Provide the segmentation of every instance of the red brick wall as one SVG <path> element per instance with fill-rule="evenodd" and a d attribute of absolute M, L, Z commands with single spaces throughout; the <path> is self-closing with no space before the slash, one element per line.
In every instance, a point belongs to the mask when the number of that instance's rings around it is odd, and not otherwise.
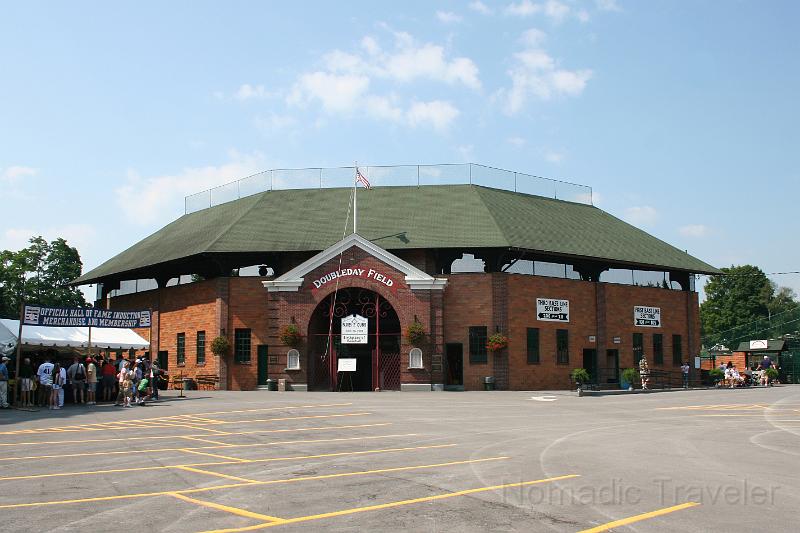
<path fill-rule="evenodd" d="M 683 360 L 691 360 L 699 351 L 699 319 L 697 294 L 664 289 L 608 284 L 516 274 L 450 274 L 444 298 L 444 339 L 446 343 L 462 343 L 464 351 L 464 382 L 466 390 L 477 390 L 483 387 L 482 377 L 493 374 L 491 353 L 487 364 L 469 364 L 468 326 L 488 326 L 489 335 L 494 332 L 498 314 L 492 307 L 493 297 L 492 276 L 508 276 L 507 328 L 502 332 L 509 336 L 509 387 L 518 390 L 568 388 L 570 370 L 583 366 L 583 349 L 597 349 L 599 366 L 603 368 L 607 349 L 618 349 L 620 369 L 633 366 L 632 336 L 634 332 L 643 334 L 644 350 L 651 367 L 678 370 L 672 364 L 673 334 L 681 335 Z M 570 324 L 540 321 L 536 317 L 536 297 L 566 299 L 570 301 Z M 633 323 L 633 305 L 660 307 L 663 325 L 659 328 L 636 327 Z M 540 328 L 540 363 L 527 364 L 527 328 Z M 567 329 L 569 333 L 569 365 L 556 364 L 556 329 Z M 663 338 L 664 365 L 655 365 L 653 359 L 653 333 L 661 333 Z M 614 337 L 620 337 L 620 344 L 613 343 Z M 595 343 L 589 340 L 590 335 L 596 337 Z"/>

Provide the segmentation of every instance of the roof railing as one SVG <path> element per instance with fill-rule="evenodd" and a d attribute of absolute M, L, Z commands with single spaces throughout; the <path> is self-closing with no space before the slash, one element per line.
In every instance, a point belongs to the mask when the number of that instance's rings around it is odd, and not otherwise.
<path fill-rule="evenodd" d="M 592 205 L 592 187 L 473 163 L 457 164 L 411 165 L 359 165 L 359 169 L 373 186 L 409 186 L 466 184 L 483 186 Z M 185 214 L 191 213 L 259 193 L 278 190 L 353 187 L 356 167 L 345 167 L 285 169 L 270 169 L 185 197 Z"/>

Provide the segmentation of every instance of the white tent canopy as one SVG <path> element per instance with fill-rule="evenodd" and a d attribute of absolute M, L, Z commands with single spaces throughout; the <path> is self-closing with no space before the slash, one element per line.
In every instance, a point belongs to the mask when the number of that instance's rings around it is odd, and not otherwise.
<path fill-rule="evenodd" d="M 59 327 L 29 326 L 25 325 L 22 331 L 22 338 L 23 346 L 38 347 L 60 347 L 87 348 L 89 344 L 89 327 Z M 149 342 L 130 329 L 118 328 L 92 328 L 91 344 L 93 348 L 118 350 L 137 349 L 146 349 L 150 346 Z M 0 350 L 5 354 L 13 352 L 16 347 L 19 328 L 19 320 L 0 319 Z"/>

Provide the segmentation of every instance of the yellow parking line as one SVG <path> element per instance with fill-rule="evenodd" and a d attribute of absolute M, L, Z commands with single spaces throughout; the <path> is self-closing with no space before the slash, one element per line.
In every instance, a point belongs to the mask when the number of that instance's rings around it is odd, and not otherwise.
<path fill-rule="evenodd" d="M 146 429 L 164 427 L 186 427 L 223 434 L 229 434 L 226 432 L 215 430 L 201 426 L 195 426 L 179 423 L 161 423 L 149 425 L 145 428 L 131 425 L 122 425 L 118 427 L 75 427 L 74 429 L 60 428 L 54 428 L 33 430 L 41 433 L 58 432 L 83 432 L 90 431 Z M 269 422 L 295 420 L 300 420 L 362 416 L 373 414 L 369 412 L 357 412 L 353 413 L 318 415 L 312 415 L 249 420 L 225 421 L 218 425 L 237 424 L 246 424 L 258 422 Z M 23 433 L 28 433 L 32 430 L 19 430 L 17 431 L 0 432 L 0 435 L 11 435 Z"/>
<path fill-rule="evenodd" d="M 180 468 L 184 467 L 213 466 L 248 463 L 264 463 L 343 456 L 354 455 L 365 455 L 377 453 L 382 453 L 451 447 L 456 444 L 433 445 L 399 448 L 390 448 L 367 450 L 361 450 L 350 452 L 334 452 L 322 454 L 279 457 L 256 459 L 246 459 L 228 458 L 224 461 L 174 465 L 164 465 L 141 467 L 135 467 L 76 472 L 63 472 L 17 476 L 0 477 L 0 481 L 47 478 L 51 477 L 97 475 L 112 473 L 145 471 Z M 289 441 L 293 442 L 318 442 L 316 441 Z M 178 451 L 189 451 L 187 448 Z"/>
<path fill-rule="evenodd" d="M 207 531 L 203 533 L 228 533 L 257 530 L 276 526 L 310 521 L 365 512 L 385 509 L 451 498 L 514 487 L 519 487 L 574 478 L 580 475 L 568 475 L 523 482 L 482 487 L 412 499 L 391 502 L 369 506 L 353 508 L 331 512 L 286 519 L 282 519 L 252 526 Z"/>
<path fill-rule="evenodd" d="M 391 435 L 386 435 L 355 437 L 338 438 L 328 439 L 305 439 L 290 441 L 274 441 L 263 443 L 239 444 L 231 444 L 216 446 L 209 446 L 195 447 L 190 449 L 200 450 L 226 448 L 243 448 L 265 446 L 271 446 L 279 444 L 298 443 L 331 442 L 358 440 L 368 440 L 391 437 L 414 436 L 418 434 L 395 434 Z M 171 447 L 167 448 L 138 450 L 125 450 L 101 452 L 92 452 L 72 454 L 65 454 L 38 456 L 8 457 L 0 458 L 0 462 L 5 461 L 13 461 L 57 458 L 81 457 L 111 455 L 130 454 L 134 452 L 138 454 L 143 453 L 158 453 L 170 451 L 180 451 L 186 449 L 186 447 Z M 362 426 L 336 426 L 327 428 L 313 428 L 317 430 L 330 429 L 342 429 L 350 427 L 364 427 Z M 276 430 L 276 432 L 284 432 L 290 430 Z M 249 432 L 252 433 L 261 433 L 259 432 Z"/>
<path fill-rule="evenodd" d="M 138 493 L 86 498 L 70 500 L 60 500 L 0 505 L 0 509 L 23 508 L 43 506 L 49 506 L 129 499 L 176 494 L 192 494 L 217 490 L 237 488 L 258 485 L 268 485 L 300 482 L 304 481 L 368 475 L 382 473 L 428 469 L 509 459 L 506 457 L 489 457 L 491 458 L 475 459 L 433 464 L 386 468 L 375 470 L 360 471 L 303 477 L 222 485 L 173 491 L 165 491 L 145 493 Z M 520 484 L 511 484 L 515 486 Z"/>
<path fill-rule="evenodd" d="M 622 526 L 667 514 L 677 511 L 701 505 L 699 503 L 693 502 L 688 502 L 682 504 L 622 519 L 611 522 L 589 529 L 583 530 L 578 533 L 598 533 L 607 531 L 613 528 Z"/>
<path fill-rule="evenodd" d="M 130 437 L 120 437 L 97 439 L 64 440 L 60 441 L 34 441 L 11 443 L 0 443 L 0 447 L 17 446 L 24 446 L 47 445 L 70 444 L 129 441 L 138 440 L 154 440 L 184 438 L 196 438 L 210 436 L 206 434 L 177 435 Z M 283 429 L 261 430 L 256 430 L 241 432 L 230 432 L 225 436 L 261 434 L 303 431 L 345 429 L 375 427 L 392 425 L 392 423 L 375 423 L 373 424 L 347 425 L 316 427 Z"/>
<path fill-rule="evenodd" d="M 211 502 L 203 501 L 192 498 L 176 493 L 170 493 L 169 495 L 184 501 L 195 504 L 227 512 L 241 516 L 265 521 L 269 522 L 274 521 L 280 521 L 283 520 L 279 518 L 252 512 L 242 509 L 223 505 Z"/>
<path fill-rule="evenodd" d="M 248 483 L 256 483 L 255 480 L 248 479 L 210 471 L 203 470 L 191 467 L 185 466 L 180 466 L 176 468 L 186 471 L 205 474 L 227 479 Z"/>
<path fill-rule="evenodd" d="M 248 460 L 227 456 L 198 451 L 187 448 L 180 449 L 180 451 L 193 454 L 206 456 L 218 458 L 232 461 L 243 462 L 249 462 Z"/>
<path fill-rule="evenodd" d="M 222 447 L 229 447 L 234 445 L 229 444 L 202 438 L 190 436 L 182 436 L 179 438 L 196 441 L 209 443 L 221 446 Z"/>

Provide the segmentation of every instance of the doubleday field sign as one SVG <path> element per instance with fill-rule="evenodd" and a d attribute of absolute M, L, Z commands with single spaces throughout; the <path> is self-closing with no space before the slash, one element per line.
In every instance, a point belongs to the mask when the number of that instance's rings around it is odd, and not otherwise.
<path fill-rule="evenodd" d="M 151 315 L 149 310 L 141 311 L 117 311 L 89 308 L 59 308 L 25 305 L 23 324 L 37 326 L 63 326 L 109 328 L 146 328 L 151 326 Z"/>

